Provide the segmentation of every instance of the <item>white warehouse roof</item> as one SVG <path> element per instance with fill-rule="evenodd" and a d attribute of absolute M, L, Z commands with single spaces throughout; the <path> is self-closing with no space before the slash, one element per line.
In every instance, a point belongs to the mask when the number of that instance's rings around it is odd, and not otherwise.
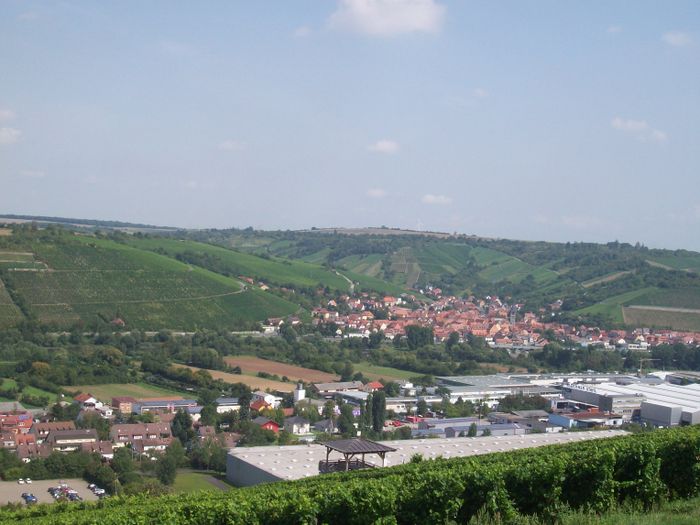
<path fill-rule="evenodd" d="M 433 459 L 441 456 L 445 458 L 470 456 L 557 444 L 619 436 L 627 433 L 619 430 L 568 433 L 549 433 L 512 436 L 494 436 L 473 438 L 419 439 L 381 442 L 397 450 L 386 455 L 386 466 L 394 466 L 409 462 L 413 454 L 420 454 L 427 459 Z M 231 449 L 227 461 L 227 479 L 240 486 L 248 486 L 263 482 L 299 479 L 319 475 L 319 462 L 326 459 L 326 449 L 323 445 L 312 444 L 299 446 L 270 446 Z M 366 455 L 365 462 L 381 467 L 381 459 L 374 455 Z M 342 457 L 331 456 L 332 460 Z"/>

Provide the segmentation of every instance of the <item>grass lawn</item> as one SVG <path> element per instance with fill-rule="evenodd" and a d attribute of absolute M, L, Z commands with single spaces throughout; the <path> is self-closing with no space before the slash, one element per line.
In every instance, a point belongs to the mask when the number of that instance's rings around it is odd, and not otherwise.
<path fill-rule="evenodd" d="M 694 525 L 700 522 L 700 498 L 694 498 L 689 500 L 679 500 L 674 502 L 662 504 L 660 508 L 645 512 L 639 510 L 633 511 L 617 510 L 601 515 L 578 513 L 568 513 L 558 517 L 562 525 Z"/>
<path fill-rule="evenodd" d="M 52 404 L 57 401 L 58 395 L 54 393 L 39 389 L 29 385 L 27 385 L 21 393 L 26 394 L 32 396 L 47 396 Z M 17 382 L 13 379 L 9 378 L 3 378 L 2 387 L 8 389 L 17 386 Z"/>
<path fill-rule="evenodd" d="M 182 399 L 185 394 L 174 390 L 170 390 L 141 382 L 130 384 L 112 384 L 90 385 L 68 386 L 62 387 L 72 392 L 75 391 L 88 392 L 100 400 L 107 403 L 111 402 L 112 397 L 119 396 L 130 396 L 138 399 L 152 397 L 170 397 Z"/>
<path fill-rule="evenodd" d="M 174 493 L 188 493 L 206 490 L 211 491 L 218 491 L 222 490 L 227 491 L 232 488 L 229 484 L 211 473 L 187 470 L 179 470 L 177 474 L 173 488 Z"/>
<path fill-rule="evenodd" d="M 382 379 L 392 380 L 409 379 L 412 377 L 417 377 L 423 375 L 417 372 L 407 371 L 389 367 L 384 367 L 371 364 L 367 362 L 362 362 L 358 363 L 353 363 L 353 367 L 356 372 L 361 372 L 370 379 Z"/>

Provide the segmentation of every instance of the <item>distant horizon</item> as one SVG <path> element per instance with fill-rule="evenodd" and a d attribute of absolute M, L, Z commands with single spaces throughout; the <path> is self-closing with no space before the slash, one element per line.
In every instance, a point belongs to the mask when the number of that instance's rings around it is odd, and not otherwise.
<path fill-rule="evenodd" d="M 241 230 L 252 227 L 254 231 L 265 232 L 282 232 L 286 231 L 299 232 L 311 232 L 315 230 L 360 230 L 364 229 L 383 230 L 381 229 L 406 232 L 472 237 L 489 240 L 502 240 L 528 242 L 540 242 L 564 244 L 568 243 L 591 244 L 605 244 L 617 242 L 634 246 L 638 243 L 648 249 L 682 250 L 700 253 L 700 249 L 681 247 L 654 246 L 638 240 L 633 241 L 618 239 L 613 239 L 606 241 L 594 241 L 570 239 L 566 240 L 538 239 L 517 238 L 510 236 L 493 236 L 470 232 L 446 231 L 427 229 L 420 230 L 413 228 L 385 225 L 337 226 L 323 226 L 315 225 L 299 228 L 258 228 L 251 225 L 241 225 L 190 227 L 152 223 L 148 221 L 135 221 L 111 218 L 79 217 L 66 217 L 55 215 L 16 213 L 0 213 L 0 224 L 5 219 L 28 222 L 34 219 L 48 222 L 52 219 L 58 219 L 66 223 L 70 221 L 92 221 L 122 223 L 122 227 L 137 226 L 144 228 L 191 231 L 224 230 L 232 229 Z"/>
<path fill-rule="evenodd" d="M 57 216 L 122 216 L 134 221 L 198 228 L 250 225 L 257 229 L 299 229 L 328 224 L 391 224 L 405 229 L 479 233 L 485 237 L 605 243 L 615 239 L 657 247 L 700 250 L 700 4 L 697 0 L 614 2 L 469 2 L 454 0 L 298 0 L 272 3 L 242 2 L 173 3 L 165 0 L 108 2 L 31 0 L 0 1 L 0 182 L 0 209 L 13 213 L 38 210 Z"/>

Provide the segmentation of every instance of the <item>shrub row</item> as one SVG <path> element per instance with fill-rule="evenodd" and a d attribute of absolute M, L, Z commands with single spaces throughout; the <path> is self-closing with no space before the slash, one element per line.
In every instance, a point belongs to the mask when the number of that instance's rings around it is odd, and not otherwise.
<path fill-rule="evenodd" d="M 94 504 L 57 504 L 0 513 L 0 524 L 22 520 L 26 523 L 125 525 L 154 524 L 333 524 L 466 522 L 479 513 L 493 516 L 507 523 L 523 515 L 536 515 L 546 519 L 554 517 L 559 509 L 566 507 L 585 511 L 604 512 L 620 504 L 641 505 L 648 508 L 664 499 L 687 498 L 698 494 L 700 487 L 700 427 L 688 427 L 649 433 L 466 458 L 440 459 L 388 468 L 320 476 L 296 482 L 274 483 L 220 494 L 210 493 L 180 496 L 113 498 Z"/>

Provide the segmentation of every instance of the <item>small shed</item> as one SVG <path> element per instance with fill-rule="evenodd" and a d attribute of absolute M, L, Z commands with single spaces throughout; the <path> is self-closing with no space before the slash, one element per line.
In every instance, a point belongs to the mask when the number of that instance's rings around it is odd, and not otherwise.
<path fill-rule="evenodd" d="M 395 452 L 397 449 L 373 441 L 361 438 L 353 438 L 351 439 L 344 439 L 326 442 L 321 444 L 326 447 L 326 459 L 319 462 L 319 472 L 323 473 L 353 470 L 373 467 L 374 466 L 365 462 L 365 458 L 366 454 L 377 454 L 382 460 L 382 467 L 385 463 L 386 452 Z M 337 452 L 343 455 L 343 460 L 330 460 L 330 456 L 331 452 Z M 356 458 L 360 455 L 360 459 Z"/>

